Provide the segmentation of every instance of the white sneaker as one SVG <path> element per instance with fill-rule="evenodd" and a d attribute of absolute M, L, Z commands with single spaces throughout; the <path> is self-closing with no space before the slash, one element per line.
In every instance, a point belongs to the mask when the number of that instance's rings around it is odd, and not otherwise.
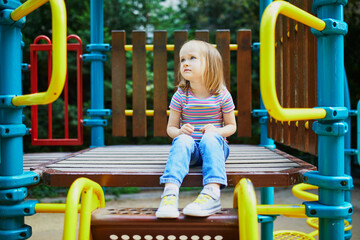
<path fill-rule="evenodd" d="M 159 218 L 178 218 L 180 213 L 179 214 L 178 205 L 178 192 L 174 189 L 169 189 L 165 190 L 161 197 L 162 199 L 159 206 L 158 210 L 156 212 L 156 217 Z"/>
<path fill-rule="evenodd" d="M 204 188 L 198 196 L 197 199 L 193 202 L 189 204 L 183 209 L 183 213 L 186 215 L 191 216 L 204 217 L 209 216 L 221 210 L 221 208 L 220 197 L 213 193 L 210 189 L 206 188 Z"/>

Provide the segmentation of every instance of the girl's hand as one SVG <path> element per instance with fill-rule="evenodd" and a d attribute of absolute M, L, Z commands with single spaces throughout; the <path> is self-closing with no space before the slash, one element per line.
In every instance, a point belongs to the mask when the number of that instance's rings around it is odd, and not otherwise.
<path fill-rule="evenodd" d="M 191 135 L 194 131 L 194 127 L 190 124 L 186 124 L 182 126 L 180 130 L 180 134 L 184 134 Z"/>
<path fill-rule="evenodd" d="M 204 134 L 207 132 L 218 132 L 216 127 L 215 126 L 211 124 L 208 124 L 206 125 L 199 130 Z"/>

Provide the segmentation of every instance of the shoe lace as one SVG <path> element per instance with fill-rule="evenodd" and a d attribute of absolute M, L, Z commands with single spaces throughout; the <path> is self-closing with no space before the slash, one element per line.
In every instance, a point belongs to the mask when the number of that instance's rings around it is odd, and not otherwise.
<path fill-rule="evenodd" d="M 211 199 L 212 198 L 208 195 L 203 194 L 199 194 L 197 198 L 194 202 L 196 203 L 203 204 L 207 202 L 207 201 Z"/>
<path fill-rule="evenodd" d="M 176 196 L 172 195 L 168 195 L 170 196 L 164 196 L 163 199 L 162 205 L 174 205 L 176 204 L 176 200 L 177 200 Z"/>

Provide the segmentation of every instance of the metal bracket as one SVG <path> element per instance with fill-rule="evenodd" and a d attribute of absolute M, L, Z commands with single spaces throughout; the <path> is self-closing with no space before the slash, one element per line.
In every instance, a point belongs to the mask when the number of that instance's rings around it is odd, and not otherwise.
<path fill-rule="evenodd" d="M 326 136 L 341 136 L 345 135 L 348 131 L 348 126 L 346 122 L 338 122 L 328 123 L 317 121 L 313 123 L 312 128 L 315 133 L 319 135 Z"/>
<path fill-rule="evenodd" d="M 328 218 L 335 219 L 344 219 L 352 215 L 353 209 L 352 205 L 350 203 L 346 202 L 341 206 L 332 206 L 320 204 L 319 202 L 315 201 L 313 202 L 304 202 L 306 215 L 310 217 Z"/>
<path fill-rule="evenodd" d="M 25 225 L 22 227 L 17 229 L 9 230 L 0 230 L 0 239 L 27 239 L 31 237 L 32 233 L 32 229 L 30 226 L 26 225 Z"/>
<path fill-rule="evenodd" d="M 5 25 L 11 25 L 15 27 L 22 28 L 24 27 L 26 20 L 26 18 L 24 17 L 17 21 L 13 21 L 11 18 L 11 12 L 14 11 L 9 9 L 5 9 L 1 11 L 0 12 L 0 24 Z"/>
<path fill-rule="evenodd" d="M 21 5 L 21 2 L 17 0 L 0 0 L 0 9 L 15 9 Z"/>
<path fill-rule="evenodd" d="M 0 98 L 0 108 L 9 108 L 14 109 L 19 108 L 23 108 L 26 106 L 16 106 L 12 104 L 12 99 L 17 95 L 1 95 Z"/>
<path fill-rule="evenodd" d="M 83 126 L 88 126 L 92 127 L 97 126 L 107 126 L 107 120 L 103 119 L 84 119 L 83 122 Z"/>
<path fill-rule="evenodd" d="M 105 54 L 95 53 L 91 53 L 87 54 L 83 54 L 82 56 L 82 60 L 85 62 L 98 61 L 103 61 L 103 62 L 107 61 L 107 56 Z"/>
<path fill-rule="evenodd" d="M 274 222 L 277 216 L 276 215 L 270 216 L 262 215 L 258 215 L 258 222 L 261 223 L 267 223 Z"/>
<path fill-rule="evenodd" d="M 11 124 L 7 125 L 0 125 L 0 137 L 4 138 L 15 137 L 20 137 L 25 135 L 26 133 L 26 126 L 23 124 Z"/>
<path fill-rule="evenodd" d="M 110 44 L 106 44 L 104 43 L 102 44 L 89 44 L 86 46 L 86 50 L 89 51 L 95 51 L 108 52 L 112 49 L 111 48 Z"/>
<path fill-rule="evenodd" d="M 88 109 L 87 111 L 87 115 L 90 116 L 110 116 L 112 111 L 110 110 L 112 109 Z"/>
<path fill-rule="evenodd" d="M 348 118 L 349 116 L 349 112 L 347 108 L 345 107 L 322 107 L 326 112 L 326 117 L 323 119 L 321 120 L 343 120 Z"/>
<path fill-rule="evenodd" d="M 15 204 L 17 205 L 0 205 L 0 218 L 14 217 L 23 216 L 30 216 L 35 214 L 35 205 L 40 202 L 33 200 L 28 200 Z"/>
<path fill-rule="evenodd" d="M 0 190 L 0 203 L 5 202 L 5 203 L 22 201 L 26 198 L 28 191 L 27 193 L 27 188 L 23 187 L 19 188 L 2 190 Z"/>
<path fill-rule="evenodd" d="M 342 177 L 336 176 L 338 177 L 332 176 L 328 176 L 320 175 L 318 171 L 313 171 L 309 172 L 306 172 L 303 177 L 303 182 L 306 183 L 317 186 L 320 188 L 338 190 L 352 190 L 354 186 L 353 185 L 353 180 L 351 176 L 347 175 L 341 176 Z"/>
<path fill-rule="evenodd" d="M 25 172 L 21 175 L 11 176 L 0 176 L 0 189 L 9 189 L 22 187 L 37 184 L 39 181 L 39 176 L 37 173 L 28 171 L 29 172 Z"/>
<path fill-rule="evenodd" d="M 312 28 L 311 30 L 313 34 L 317 37 L 319 37 L 331 35 L 346 35 L 348 31 L 348 26 L 346 22 L 334 19 L 329 18 L 325 19 L 322 19 L 326 24 L 325 30 L 319 31 Z"/>
<path fill-rule="evenodd" d="M 252 44 L 252 51 L 257 52 L 260 50 L 260 42 L 256 42 Z"/>
<path fill-rule="evenodd" d="M 267 110 L 265 109 L 254 109 L 252 112 L 252 116 L 255 117 L 260 117 L 267 116 L 268 114 Z"/>

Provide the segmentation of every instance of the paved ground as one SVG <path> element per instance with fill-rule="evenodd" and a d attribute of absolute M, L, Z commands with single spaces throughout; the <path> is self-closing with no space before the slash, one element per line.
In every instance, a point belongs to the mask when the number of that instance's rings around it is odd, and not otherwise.
<path fill-rule="evenodd" d="M 38 214 L 26 218 L 26 224 L 31 225 L 33 229 L 33 236 L 29 239 L 36 240 L 58 240 L 62 239 L 63 218 L 63 214 Z M 114 208 L 123 207 L 135 207 L 157 208 L 160 201 L 161 190 L 153 190 L 149 191 L 144 191 L 138 194 L 122 195 L 118 200 L 110 200 L 106 202 L 106 207 Z M 296 230 L 306 232 L 308 233 L 313 231 L 313 229 L 307 226 L 304 219 L 297 219 L 282 217 L 278 217 L 274 226 L 275 230 Z M 354 240 L 360 240 L 360 185 L 357 183 L 355 189 L 352 193 L 352 202 L 354 210 L 353 217 L 353 224 L 354 228 L 352 231 Z M 290 188 L 277 188 L 275 191 L 275 204 L 300 204 L 303 202 L 292 195 Z M 182 192 L 180 195 L 179 207 L 182 208 L 188 203 L 194 200 L 199 192 L 190 191 L 192 192 Z M 222 192 L 222 206 L 225 208 L 232 208 L 232 189 L 228 189 Z M 258 198 L 259 200 L 259 191 L 256 191 Z"/>

